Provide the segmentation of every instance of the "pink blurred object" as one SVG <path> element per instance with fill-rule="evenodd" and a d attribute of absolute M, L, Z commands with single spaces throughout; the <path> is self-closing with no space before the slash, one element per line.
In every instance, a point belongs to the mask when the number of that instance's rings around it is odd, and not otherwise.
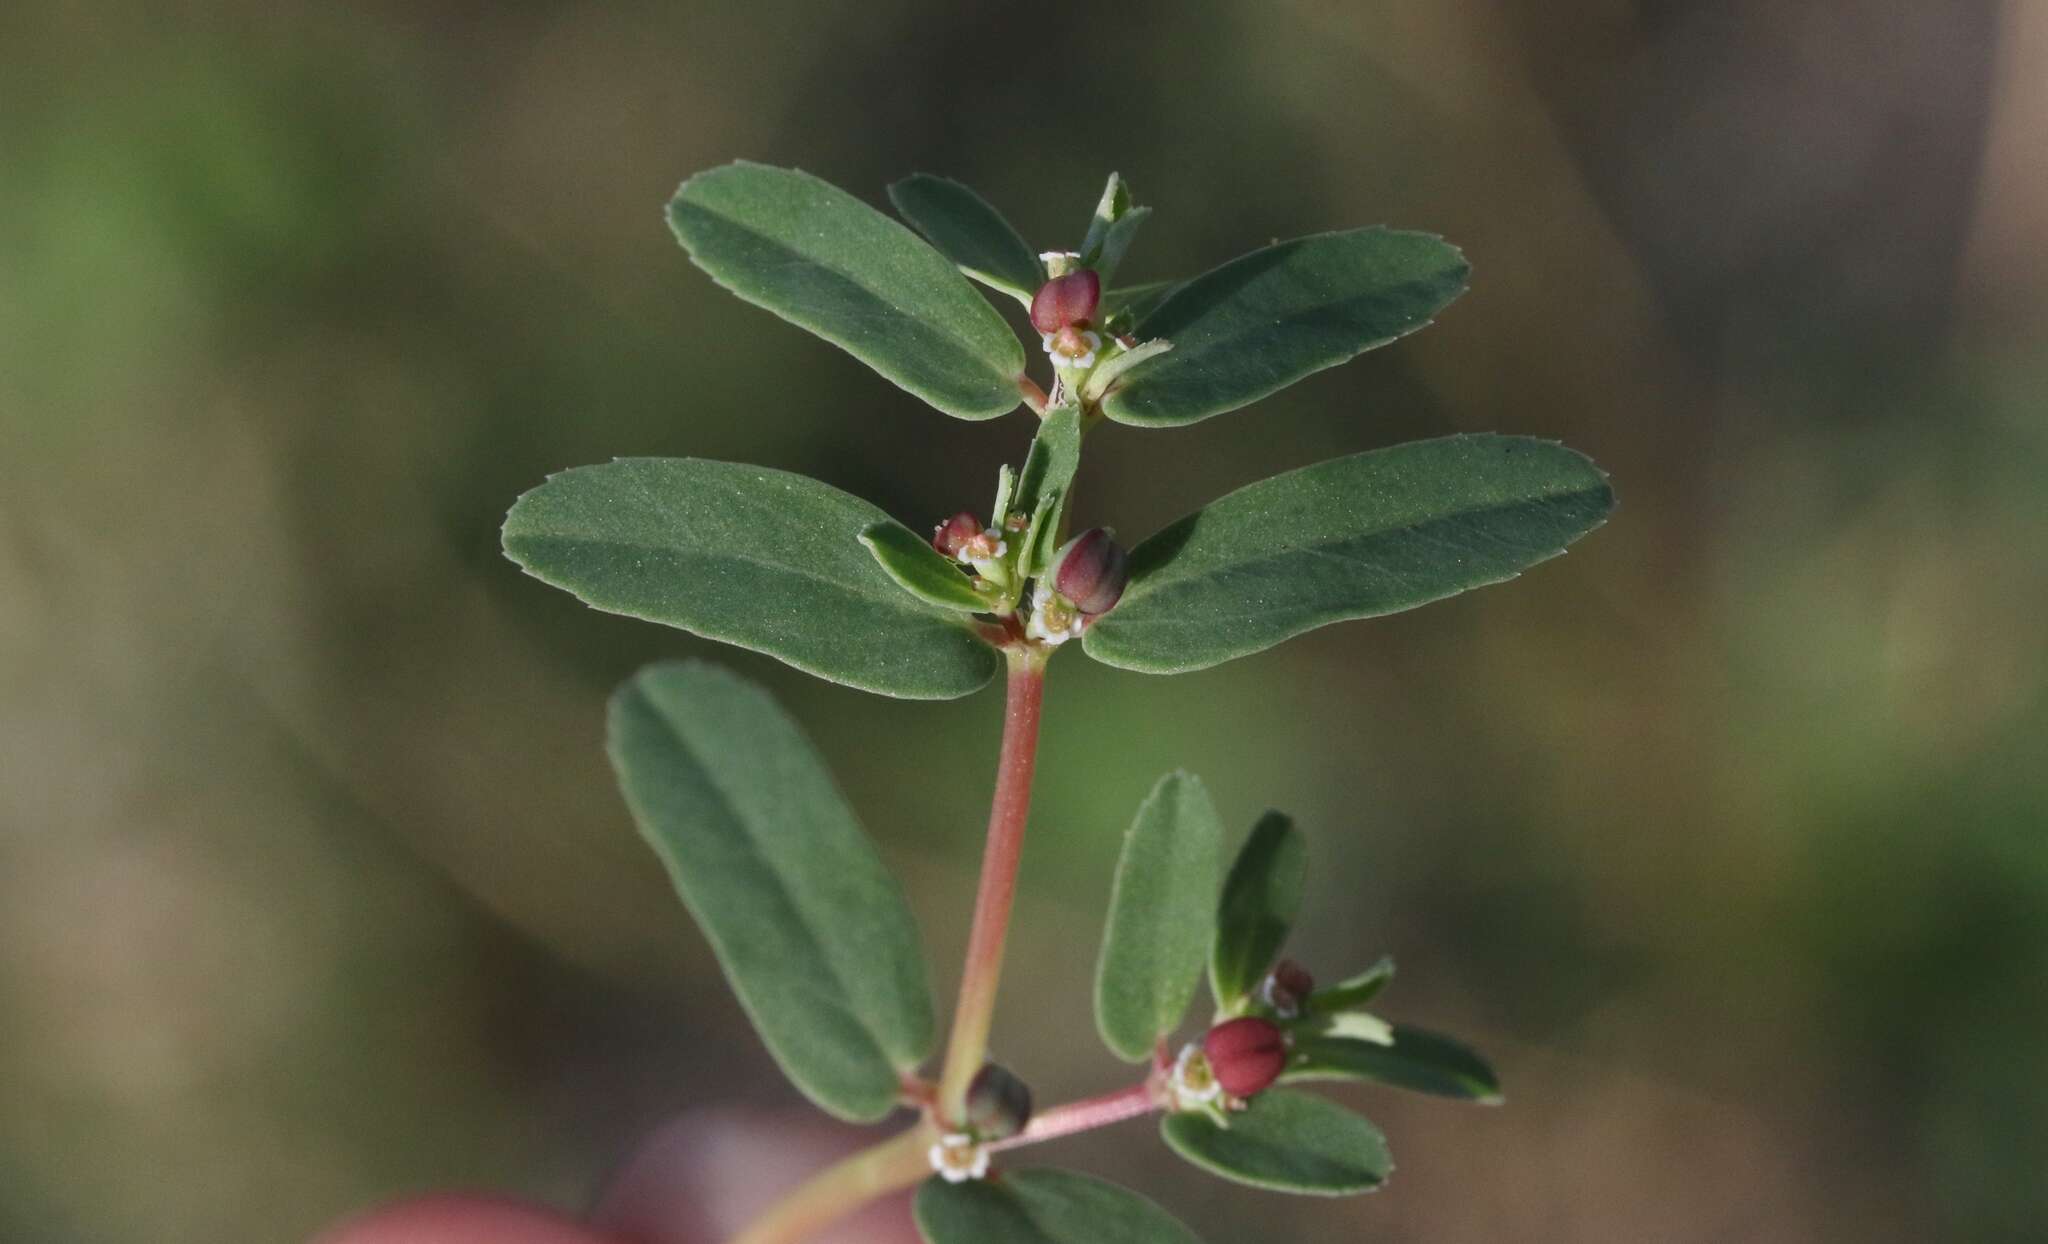
<path fill-rule="evenodd" d="M 438 1193 L 370 1212 L 317 1236 L 311 1244 L 722 1244 L 774 1200 L 826 1165 L 876 1137 L 820 1123 L 810 1117 L 766 1118 L 734 1112 L 703 1112 L 683 1116 L 652 1133 L 618 1171 L 583 1224 L 550 1210 L 494 1196 Z M 808 1244 L 915 1244 L 906 1193 L 884 1198 L 843 1222 L 816 1234 Z"/>

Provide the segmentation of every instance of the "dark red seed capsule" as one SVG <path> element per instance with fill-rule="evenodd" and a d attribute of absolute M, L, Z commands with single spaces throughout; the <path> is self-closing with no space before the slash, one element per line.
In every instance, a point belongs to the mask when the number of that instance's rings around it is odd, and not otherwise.
<path fill-rule="evenodd" d="M 1314 988 L 1314 979 L 1301 965 L 1290 959 L 1284 959 L 1277 964 L 1268 975 L 1261 991 L 1263 999 L 1285 1018 L 1300 1014 Z"/>
<path fill-rule="evenodd" d="M 1109 528 L 1095 528 L 1073 537 L 1055 555 L 1048 573 L 1053 588 L 1085 615 L 1093 616 L 1105 613 L 1117 603 L 1128 582 L 1128 566 L 1126 553 L 1115 541 Z"/>
<path fill-rule="evenodd" d="M 1093 269 L 1080 269 L 1048 281 L 1037 292 L 1032 301 L 1030 312 L 1031 324 L 1042 334 L 1054 334 L 1067 327 L 1088 324 L 1095 316 L 1100 301 L 1100 277 Z"/>
<path fill-rule="evenodd" d="M 1229 1096 L 1247 1099 L 1270 1086 L 1285 1069 L 1288 1057 L 1285 1035 L 1277 1025 L 1257 1017 L 1245 1017 L 1226 1022 L 1211 1029 L 1204 1040 L 1203 1050 L 1217 1081 Z"/>
<path fill-rule="evenodd" d="M 949 557 L 955 557 L 968 542 L 981 533 L 982 528 L 978 520 L 971 513 L 962 511 L 934 528 L 932 544 L 935 549 Z"/>

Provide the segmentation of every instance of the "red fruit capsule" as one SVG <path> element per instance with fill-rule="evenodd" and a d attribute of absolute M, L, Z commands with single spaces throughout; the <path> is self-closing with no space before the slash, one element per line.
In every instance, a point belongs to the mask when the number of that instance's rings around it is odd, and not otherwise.
<path fill-rule="evenodd" d="M 935 549 L 949 557 L 956 557 L 969 541 L 981 534 L 982 528 L 975 516 L 963 510 L 934 528 L 932 544 Z"/>
<path fill-rule="evenodd" d="M 1054 589 L 1084 615 L 1093 616 L 1105 613 L 1117 603 L 1128 582 L 1127 554 L 1115 541 L 1109 528 L 1095 528 L 1073 537 L 1054 556 L 1047 575 Z"/>
<path fill-rule="evenodd" d="M 1216 1080 L 1230 1097 L 1249 1098 L 1269 1087 L 1284 1071 L 1288 1058 L 1285 1034 L 1277 1025 L 1257 1017 L 1245 1017 L 1226 1022 L 1211 1029 L 1204 1040 L 1203 1050 Z"/>
<path fill-rule="evenodd" d="M 1088 324 L 1096 314 L 1100 297 L 1100 277 L 1093 269 L 1079 269 L 1048 281 L 1034 296 L 1030 310 L 1030 322 L 1041 334 L 1054 334 L 1067 327 Z"/>

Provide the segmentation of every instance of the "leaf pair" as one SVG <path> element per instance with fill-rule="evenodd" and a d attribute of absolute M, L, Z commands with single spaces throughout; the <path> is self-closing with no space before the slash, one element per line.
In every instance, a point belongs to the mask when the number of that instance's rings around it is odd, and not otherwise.
<path fill-rule="evenodd" d="M 951 698 L 971 693 L 992 678 L 1000 661 L 977 633 L 965 577 L 877 508 L 817 481 L 775 470 L 692 459 L 634 459 L 564 471 L 519 499 L 504 523 L 505 551 L 531 573 L 607 611 L 658 621 L 772 655 L 819 677 L 902 698 Z M 1395 612 L 1510 578 L 1603 523 L 1613 498 L 1602 473 L 1581 455 L 1550 442 L 1499 436 L 1456 436 L 1337 458 L 1247 486 L 1176 522 L 1130 551 L 1130 583 L 1115 609 L 1087 629 L 1082 648 L 1104 663 L 1148 673 L 1184 673 L 1254 653 L 1322 625 Z M 1078 456 L 1078 426 L 1069 410 L 1048 419 L 1016 485 L 1016 506 L 1030 513 L 1069 482 Z M 1057 512 L 1031 538 L 1049 542 Z"/>
<path fill-rule="evenodd" d="M 839 345 L 887 378 L 945 413 L 968 419 L 990 419 L 1018 406 L 1026 355 L 1018 339 L 960 273 L 1028 302 L 1046 274 L 1036 254 L 995 208 L 960 183 L 920 174 L 890 187 L 892 202 L 928 241 L 833 185 L 799 171 L 741 162 L 697 174 L 682 185 L 668 207 L 670 225 L 697 265 L 737 295 Z M 1421 327 L 1464 290 L 1468 268 L 1460 252 L 1433 235 L 1370 228 L 1316 235 L 1263 248 L 1175 286 L 1138 312 L 1133 295 L 1110 292 L 1105 315 L 1143 340 L 1166 339 L 1174 348 L 1131 367 L 1101 403 L 1108 418 L 1140 426 L 1178 426 L 1230 411 Z M 1082 261 L 1108 281 L 1150 209 L 1132 206 L 1126 186 L 1113 174 L 1082 245 Z"/>

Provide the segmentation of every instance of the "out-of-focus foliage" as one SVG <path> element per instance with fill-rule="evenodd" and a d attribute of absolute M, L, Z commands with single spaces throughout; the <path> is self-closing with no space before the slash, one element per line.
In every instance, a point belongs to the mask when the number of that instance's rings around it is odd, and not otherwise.
<path fill-rule="evenodd" d="M 748 461 L 817 475 L 913 525 L 984 503 L 998 463 L 1022 458 L 1029 419 L 946 420 L 845 355 L 716 289 L 675 247 L 660 212 L 682 175 L 744 155 L 813 171 L 881 206 L 889 180 L 922 168 L 975 185 L 1033 242 L 1073 246 L 1109 169 L 1157 205 L 1119 280 L 1177 278 L 1271 240 L 1370 222 L 1442 232 L 1472 259 L 1475 285 L 1429 332 L 1307 381 L 1245 415 L 1166 432 L 1102 428 L 1072 497 L 1073 522 L 1144 533 L 1246 482 L 1327 457 L 1454 431 L 1558 437 L 1611 470 L 1623 503 L 1605 530 L 1510 589 L 1316 634 L 1223 669 L 1167 680 L 1060 661 L 998 1041 L 1044 1102 L 1105 1088 L 1087 1032 L 1091 962 L 1122 826 L 1158 772 L 1201 771 L 1230 825 L 1283 805 L 1314 831 L 1317 870 L 1289 953 L 1333 972 L 1390 948 L 1411 980 L 1383 1009 L 1472 1037 L 1502 1071 L 1507 1109 L 1453 1112 L 1379 1088 L 1349 1089 L 1408 1154 L 1387 1195 L 1309 1208 L 1316 1226 L 1388 1239 L 2034 1239 L 2048 1213 L 2048 842 L 2047 490 L 2048 21 L 2039 5 L 1603 4 L 968 6 L 907 5 L 346 6 L 228 1 L 196 13 L 134 3 L 10 6 L 0 16 L 0 1109 L 0 1237 L 37 1243 L 294 1239 L 348 1206 L 433 1183 L 485 1183 L 573 1204 L 647 1124 L 693 1104 L 792 1102 L 611 789 L 601 752 L 605 691 L 647 659 L 710 651 L 681 635 L 595 614 L 523 577 L 496 550 L 504 502 L 562 465 L 652 454 Z M 962 935 L 997 724 L 994 700 L 897 704 L 743 659 L 816 738 L 940 947 Z M 1295 1207 L 1238 1195 L 1113 1132 L 1058 1158 L 1134 1185 L 1215 1240 L 1274 1233 Z"/>

